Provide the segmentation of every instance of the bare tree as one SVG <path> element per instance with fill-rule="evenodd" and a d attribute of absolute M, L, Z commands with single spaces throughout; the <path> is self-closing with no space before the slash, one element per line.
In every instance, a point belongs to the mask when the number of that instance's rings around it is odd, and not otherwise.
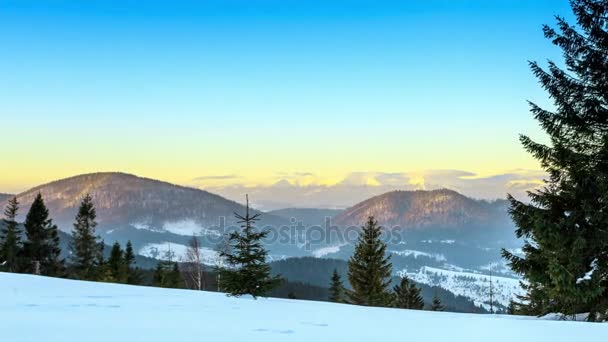
<path fill-rule="evenodd" d="M 203 263 L 201 251 L 202 248 L 199 240 L 194 234 L 189 242 L 185 257 L 185 261 L 183 265 L 183 271 L 187 286 L 192 289 L 197 290 L 204 290 L 205 286 L 204 279 L 205 277 L 203 267 Z"/>
<path fill-rule="evenodd" d="M 224 257 L 222 255 L 230 251 L 230 245 L 228 239 L 224 236 L 222 236 L 221 240 L 217 243 L 214 249 L 217 253 L 217 256 L 215 262 L 215 267 L 217 276 L 216 281 L 217 287 L 217 291 L 221 293 L 221 279 L 220 270 L 225 267 Z"/>

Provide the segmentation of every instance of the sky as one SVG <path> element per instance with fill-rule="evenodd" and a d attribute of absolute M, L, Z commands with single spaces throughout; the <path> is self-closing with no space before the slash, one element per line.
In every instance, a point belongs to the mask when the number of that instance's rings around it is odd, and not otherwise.
<path fill-rule="evenodd" d="M 543 142 L 544 136 L 528 110 L 527 99 L 548 107 L 550 103 L 528 68 L 527 60 L 560 60 L 560 51 L 542 36 L 542 24 L 554 24 L 554 14 L 572 18 L 567 0 L 526 0 L 297 1 L 293 0 L 271 1 L 116 1 L 2 0 L 0 4 L 0 133 L 3 141 L 0 161 L 0 192 L 16 193 L 45 182 L 83 173 L 102 171 L 120 171 L 191 186 L 217 189 L 244 186 L 268 187 L 280 181 L 296 186 L 333 186 L 357 177 L 359 185 L 397 187 L 428 182 L 428 175 L 453 171 L 457 180 L 473 180 L 467 192 L 483 197 L 499 196 L 511 185 L 538 180 L 539 164 L 522 149 L 517 135 L 523 133 Z M 526 175 L 498 184 L 490 196 L 474 184 L 508 175 Z M 385 184 L 377 175 L 408 175 Z"/>

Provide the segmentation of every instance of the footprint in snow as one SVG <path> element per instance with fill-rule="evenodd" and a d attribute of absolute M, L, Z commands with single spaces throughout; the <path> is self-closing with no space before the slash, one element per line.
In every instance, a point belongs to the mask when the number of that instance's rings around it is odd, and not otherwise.
<path fill-rule="evenodd" d="M 301 324 L 306 325 L 310 325 L 318 327 L 327 327 L 330 326 L 326 323 L 322 323 L 306 322 L 301 322 Z"/>
<path fill-rule="evenodd" d="M 260 332 L 268 332 L 284 334 L 292 334 L 296 332 L 293 330 L 287 329 L 289 330 L 273 330 L 261 328 L 257 329 L 256 329 L 253 331 Z"/>

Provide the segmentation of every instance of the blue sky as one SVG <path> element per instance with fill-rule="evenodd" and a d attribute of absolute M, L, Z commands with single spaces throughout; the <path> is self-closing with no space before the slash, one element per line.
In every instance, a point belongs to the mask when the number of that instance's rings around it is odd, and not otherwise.
<path fill-rule="evenodd" d="M 97 170 L 119 170 L 183 183 L 195 177 L 236 174 L 260 181 L 277 172 L 313 172 L 329 182 L 354 171 L 400 172 L 430 169 L 461 169 L 488 176 L 514 169 L 536 169 L 539 165 L 520 148 L 516 134 L 524 133 L 543 138 L 528 110 L 526 99 L 545 104 L 549 103 L 529 70 L 526 60 L 559 59 L 560 53 L 542 36 L 541 24 L 553 24 L 556 13 L 571 18 L 568 1 L 437 1 L 41 1 L 4 1 L 0 3 L 0 104 L 4 138 L 19 141 L 19 149 L 4 154 L 15 168 L 0 170 L 0 191 L 16 191 L 46 180 Z M 246 151 L 252 151 L 236 162 L 235 155 Z"/>

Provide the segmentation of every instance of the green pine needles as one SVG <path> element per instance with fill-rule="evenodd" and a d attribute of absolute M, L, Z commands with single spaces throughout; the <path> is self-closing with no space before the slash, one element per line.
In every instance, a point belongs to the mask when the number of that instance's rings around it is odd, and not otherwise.
<path fill-rule="evenodd" d="M 230 233 L 228 238 L 229 246 L 229 251 L 220 252 L 220 256 L 226 260 L 228 267 L 221 268 L 219 270 L 222 281 L 222 290 L 233 296 L 250 295 L 256 298 L 260 296 L 264 296 L 282 282 L 281 278 L 277 276 L 271 276 L 271 269 L 266 260 L 267 252 L 262 243 L 262 239 L 267 236 L 268 231 L 257 231 L 253 225 L 259 219 L 260 213 L 250 215 L 248 196 L 246 198 L 246 212 L 244 216 L 235 213 L 235 217 L 239 220 L 238 223 L 241 224 L 241 229 Z"/>
<path fill-rule="evenodd" d="M 544 35 L 563 51 L 565 70 L 550 61 L 546 70 L 533 61 L 530 68 L 554 102 L 554 110 L 547 110 L 531 103 L 531 111 L 549 137 L 549 144 L 539 143 L 524 135 L 520 139 L 525 149 L 538 160 L 549 176 L 542 189 L 529 193 L 530 203 L 520 201 L 510 196 L 510 212 L 517 226 L 516 235 L 525 240 L 522 257 L 505 250 L 501 253 L 512 269 L 525 279 L 523 286 L 527 293 L 514 305 L 519 313 L 538 315 L 554 312 L 570 315 L 589 312 L 589 320 L 608 320 L 608 225 L 608 3 L 604 0 L 572 0 L 571 5 L 578 24 L 574 26 L 557 16 L 557 30 L 544 25 Z"/>
<path fill-rule="evenodd" d="M 390 256 L 385 257 L 386 245 L 381 239 L 381 229 L 374 217 L 370 216 L 367 222 L 362 228 L 353 256 L 349 259 L 348 266 L 348 280 L 353 289 L 347 292 L 350 303 L 368 306 L 390 306 L 392 301 L 392 296 L 389 290 L 391 279 L 392 264 L 390 262 Z"/>

